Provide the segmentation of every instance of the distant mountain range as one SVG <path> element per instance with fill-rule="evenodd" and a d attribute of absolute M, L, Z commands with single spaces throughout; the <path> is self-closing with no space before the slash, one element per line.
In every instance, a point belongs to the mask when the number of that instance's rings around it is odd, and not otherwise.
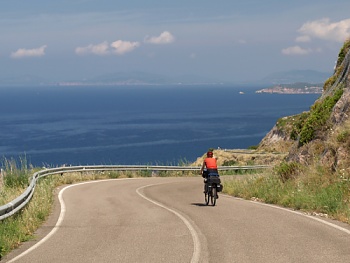
<path fill-rule="evenodd" d="M 83 80 L 84 81 L 64 81 L 57 84 L 62 85 L 168 85 L 183 84 L 187 85 L 202 84 L 216 84 L 223 83 L 218 80 L 211 78 L 199 76 L 192 75 L 170 76 L 163 75 L 159 74 L 155 74 L 143 72 L 117 72 L 115 73 L 107 74 Z"/>
<path fill-rule="evenodd" d="M 19 86 L 42 85 L 63 85 L 68 86 L 91 85 L 169 85 L 173 84 L 196 85 L 211 84 L 244 85 L 265 85 L 288 84 L 301 82 L 310 83 L 322 83 L 332 74 L 310 70 L 295 70 L 293 71 L 277 72 L 269 75 L 260 80 L 252 80 L 243 82 L 227 81 L 204 76 L 189 75 L 171 76 L 142 72 L 119 72 L 102 75 L 82 80 L 63 80 L 58 82 L 54 82 L 41 77 L 28 75 L 10 76 L 0 76 L 0 86 Z"/>
<path fill-rule="evenodd" d="M 30 75 L 26 75 L 6 76 L 1 76 L 0 74 L 0 87 L 3 86 L 29 86 L 40 85 L 49 83 L 49 81 L 47 79 L 36 76 Z"/>

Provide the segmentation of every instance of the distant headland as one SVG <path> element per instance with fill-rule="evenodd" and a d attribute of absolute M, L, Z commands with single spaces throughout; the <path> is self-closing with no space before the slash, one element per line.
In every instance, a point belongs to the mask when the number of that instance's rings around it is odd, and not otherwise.
<path fill-rule="evenodd" d="M 323 83 L 318 84 L 302 83 L 295 83 L 293 84 L 281 84 L 266 88 L 262 89 L 256 91 L 256 93 L 268 93 L 273 94 L 271 93 L 280 94 L 322 94 L 323 88 Z"/>

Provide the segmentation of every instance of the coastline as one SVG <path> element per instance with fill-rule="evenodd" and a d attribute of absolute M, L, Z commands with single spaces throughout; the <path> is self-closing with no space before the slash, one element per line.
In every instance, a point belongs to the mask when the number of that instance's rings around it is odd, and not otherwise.
<path fill-rule="evenodd" d="M 280 94 L 322 94 L 323 90 L 323 87 L 317 85 L 313 86 L 295 87 L 291 87 L 279 85 L 268 88 L 266 88 L 259 90 L 255 91 L 255 93 L 259 93 Z"/>

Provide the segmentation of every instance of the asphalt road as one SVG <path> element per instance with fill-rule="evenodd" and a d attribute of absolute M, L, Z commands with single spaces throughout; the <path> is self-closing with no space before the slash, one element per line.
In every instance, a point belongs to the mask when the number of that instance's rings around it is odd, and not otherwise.
<path fill-rule="evenodd" d="M 144 262 L 237 262 L 241 263 L 252 262 L 309 262 L 350 262 L 350 226 L 341 223 L 303 215 L 289 210 L 221 195 L 215 207 L 204 205 L 203 183 L 201 178 L 162 178 L 122 179 L 93 182 L 69 186 L 60 191 L 61 204 L 56 205 L 54 212 L 46 224 L 38 231 L 36 240 L 28 242 L 8 255 L 3 262 Z"/>

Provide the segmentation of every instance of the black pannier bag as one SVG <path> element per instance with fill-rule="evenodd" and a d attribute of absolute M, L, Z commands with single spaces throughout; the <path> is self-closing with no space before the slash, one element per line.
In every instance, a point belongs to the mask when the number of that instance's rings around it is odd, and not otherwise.
<path fill-rule="evenodd" d="M 223 185 L 221 184 L 217 184 L 217 192 L 222 192 L 223 188 Z"/>
<path fill-rule="evenodd" d="M 219 175 L 220 174 L 214 173 L 210 173 L 208 176 L 208 184 L 216 184 L 217 186 L 217 191 L 220 192 L 222 191 L 223 187 L 221 183 L 221 181 Z"/>

